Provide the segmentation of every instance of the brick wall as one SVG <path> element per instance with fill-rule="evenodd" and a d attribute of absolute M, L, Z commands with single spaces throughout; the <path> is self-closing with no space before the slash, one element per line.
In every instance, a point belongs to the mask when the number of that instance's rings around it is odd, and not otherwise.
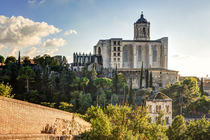
<path fill-rule="evenodd" d="M 35 134 L 48 133 L 62 135 L 66 134 L 73 135 L 77 135 L 85 131 L 90 129 L 91 125 L 87 122 L 71 113 L 66 112 L 51 108 L 18 100 L 7 98 L 0 96 L 0 135 L 3 134 Z"/>

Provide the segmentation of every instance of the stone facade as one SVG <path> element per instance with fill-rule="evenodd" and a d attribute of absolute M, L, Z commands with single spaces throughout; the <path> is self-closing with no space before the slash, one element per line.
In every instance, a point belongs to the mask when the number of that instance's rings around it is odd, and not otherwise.
<path fill-rule="evenodd" d="M 162 93 L 158 92 L 159 93 L 156 93 L 148 99 L 146 101 L 146 105 L 148 109 L 149 114 L 150 112 L 151 122 L 154 123 L 155 123 L 160 113 L 163 112 L 164 114 L 163 119 L 165 119 L 166 125 L 170 125 L 172 122 L 172 99 L 169 98 L 169 97 Z"/>
<path fill-rule="evenodd" d="M 71 65 L 73 71 L 80 71 L 85 68 L 87 68 L 89 71 L 93 69 L 91 68 L 95 68 L 97 72 L 98 71 L 101 71 L 102 69 L 103 62 L 102 60 L 102 56 L 100 55 L 91 55 L 91 53 L 89 54 L 74 53 L 73 56 L 73 63 Z"/>
<path fill-rule="evenodd" d="M 134 40 L 124 40 L 121 38 L 113 38 L 105 40 L 99 40 L 97 44 L 94 47 L 94 55 L 102 57 L 102 64 L 104 69 L 114 69 L 117 67 L 119 72 L 123 72 L 128 82 L 132 79 L 133 81 L 133 88 L 139 88 L 140 74 L 141 68 L 143 63 L 144 69 L 148 69 L 152 72 L 154 72 L 153 76 L 154 81 L 154 85 L 158 87 L 165 87 L 166 84 L 170 83 L 172 84 L 178 80 L 178 71 L 168 70 L 168 38 L 164 37 L 156 40 L 150 40 L 150 23 L 144 17 L 143 12 L 140 17 L 134 24 Z"/>

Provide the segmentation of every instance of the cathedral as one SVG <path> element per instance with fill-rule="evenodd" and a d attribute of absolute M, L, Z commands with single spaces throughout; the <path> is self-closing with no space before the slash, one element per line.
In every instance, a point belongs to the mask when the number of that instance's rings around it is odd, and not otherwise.
<path fill-rule="evenodd" d="M 178 79 L 178 71 L 168 69 L 168 38 L 164 37 L 156 40 L 150 40 L 150 23 L 144 16 L 142 11 L 139 19 L 134 23 L 134 35 L 133 40 L 124 40 L 121 38 L 115 38 L 100 40 L 98 42 L 94 47 L 94 55 L 80 54 L 74 53 L 74 59 L 72 65 L 72 70 L 79 71 L 86 66 L 89 70 L 93 64 L 97 65 L 98 70 L 110 69 L 114 69 L 117 67 L 118 71 L 124 74 L 127 80 L 127 82 L 131 82 L 132 79 L 132 87 L 138 89 L 140 84 L 140 75 L 142 64 L 144 69 L 148 69 L 152 74 L 153 82 L 153 86 L 158 87 L 165 87 L 169 83 L 174 84 Z M 144 79 L 143 84 L 145 88 L 145 81 Z"/>

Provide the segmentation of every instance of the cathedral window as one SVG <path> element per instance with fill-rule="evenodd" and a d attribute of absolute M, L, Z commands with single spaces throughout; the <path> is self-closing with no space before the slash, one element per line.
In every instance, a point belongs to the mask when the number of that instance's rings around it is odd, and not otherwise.
<path fill-rule="evenodd" d="M 128 61 L 128 55 L 127 52 L 128 54 L 128 50 L 127 46 L 124 46 L 123 49 L 123 61 L 126 62 Z"/>
<path fill-rule="evenodd" d="M 116 47 L 114 47 L 114 51 L 116 51 Z"/>
<path fill-rule="evenodd" d="M 118 56 L 120 56 L 120 53 L 118 53 Z"/>
<path fill-rule="evenodd" d="M 142 61 L 142 49 L 140 45 L 138 48 L 138 61 Z"/>
<path fill-rule="evenodd" d="M 153 46 L 152 49 L 153 55 L 152 59 L 153 57 L 153 62 L 157 62 L 157 50 L 156 46 Z"/>
<path fill-rule="evenodd" d="M 98 50 L 98 54 L 101 55 L 101 48 L 99 46 Z"/>
<path fill-rule="evenodd" d="M 120 47 L 118 47 L 118 51 L 120 51 Z"/>

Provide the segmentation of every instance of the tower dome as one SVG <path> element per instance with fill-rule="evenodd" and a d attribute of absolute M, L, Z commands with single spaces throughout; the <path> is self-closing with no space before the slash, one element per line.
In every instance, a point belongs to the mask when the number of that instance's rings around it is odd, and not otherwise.
<path fill-rule="evenodd" d="M 139 19 L 138 19 L 136 23 L 148 23 L 148 22 L 144 17 L 143 12 L 141 12 L 141 15 Z"/>
<path fill-rule="evenodd" d="M 141 16 L 140 17 L 134 24 L 134 40 L 150 40 L 150 22 L 147 21 L 144 17 L 143 12 L 141 12 Z"/>

